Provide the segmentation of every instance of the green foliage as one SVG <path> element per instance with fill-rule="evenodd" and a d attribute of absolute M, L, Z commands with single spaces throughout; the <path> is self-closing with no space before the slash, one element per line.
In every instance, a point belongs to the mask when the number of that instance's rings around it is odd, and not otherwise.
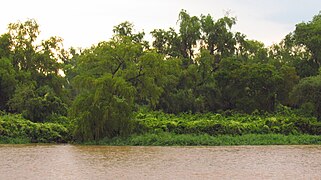
<path fill-rule="evenodd" d="M 207 113 L 205 114 L 181 114 L 179 115 L 167 114 L 160 112 L 137 112 L 133 123 L 134 127 L 133 132 L 140 134 L 149 133 L 168 132 L 178 134 L 206 134 L 215 136 L 220 135 L 233 135 L 256 134 L 268 134 L 272 133 L 289 135 L 287 134 L 306 134 L 321 135 L 321 123 L 317 122 L 315 118 L 307 118 L 296 115 L 290 111 L 290 113 L 286 113 L 266 116 L 251 114 L 253 115 L 235 114 L 228 116 L 224 116 L 220 114 Z"/>
<path fill-rule="evenodd" d="M 17 85 L 16 74 L 12 65 L 10 59 L 4 58 L 0 58 L 0 110 L 8 110 L 7 103 L 8 101 L 12 96 L 15 89 L 16 83 Z"/>
<path fill-rule="evenodd" d="M 128 134 L 130 127 L 129 122 L 132 112 L 135 89 L 121 78 L 114 77 L 114 79 L 110 73 L 96 79 L 91 77 L 77 77 L 77 81 L 81 87 L 80 93 L 75 100 L 71 108 L 71 116 L 76 119 L 76 128 L 75 135 L 77 139 L 81 141 L 85 140 L 98 140 L 104 137 L 109 137 L 122 136 Z"/>
<path fill-rule="evenodd" d="M 261 63 L 245 63 L 237 59 L 224 59 L 220 64 L 220 68 L 216 74 L 216 78 L 218 82 L 218 86 L 221 88 L 221 92 L 223 97 L 223 109 L 235 109 L 250 113 L 256 109 L 270 112 L 274 111 L 275 105 L 276 96 L 279 90 L 279 86 L 283 80 L 280 74 L 274 66 L 269 64 Z"/>
<path fill-rule="evenodd" d="M 310 144 L 321 144 L 321 137 L 312 135 L 293 135 L 271 134 L 250 134 L 239 136 L 224 135 L 216 136 L 212 136 L 205 134 L 198 135 L 194 134 L 185 134 L 163 133 L 159 133 L 155 134 L 134 135 L 128 138 L 122 138 L 104 139 L 98 142 L 91 143 L 87 142 L 86 144 L 112 145 L 118 145 L 126 146 L 130 145 L 135 146 L 195 146 L 224 146 L 247 145 L 287 145 Z"/>
<path fill-rule="evenodd" d="M 156 29 L 151 32 L 152 37 L 153 35 L 154 41 L 152 42 L 153 48 L 155 48 L 157 52 L 158 53 L 163 54 L 170 57 L 175 57 L 177 58 L 182 56 L 181 47 L 181 41 L 179 36 L 172 27 L 168 31 L 161 29 Z"/>
<path fill-rule="evenodd" d="M 302 78 L 311 76 L 316 75 L 318 70 L 318 66 L 314 60 L 313 61 L 311 53 L 307 47 L 302 45 L 303 44 L 297 44 L 295 39 L 293 35 L 293 33 L 291 33 L 285 37 L 285 39 L 278 44 L 276 44 L 270 47 L 269 52 L 269 56 L 274 58 L 273 59 L 274 63 L 279 66 L 286 65 L 295 68 L 297 75 Z"/>
<path fill-rule="evenodd" d="M 200 20 L 202 33 L 202 39 L 205 43 L 204 46 L 209 50 L 210 54 L 215 55 L 221 56 L 225 57 L 234 53 L 235 49 L 236 49 L 235 46 L 237 42 L 237 37 L 236 39 L 231 31 L 230 31 L 232 27 L 235 23 L 237 19 L 230 17 L 226 16 L 222 18 L 219 19 L 215 22 L 211 16 L 212 15 L 208 15 L 206 16 L 202 15 Z"/>
<path fill-rule="evenodd" d="M 36 122 L 43 122 L 53 114 L 62 115 L 66 115 L 67 111 L 67 106 L 64 101 L 64 91 L 63 87 L 65 83 L 64 78 L 59 74 L 59 70 L 62 68 L 60 61 L 63 54 L 62 39 L 57 37 L 52 37 L 47 40 L 42 41 L 40 45 L 35 44 L 40 33 L 39 26 L 35 20 L 30 19 L 25 22 L 10 23 L 8 27 L 8 33 L 1 36 L 0 41 L 1 50 L 0 59 L 0 91 L 1 95 L 0 100 L 0 110 L 5 110 L 14 113 L 22 113 L 24 117 Z"/>
<path fill-rule="evenodd" d="M 9 33 L 6 33 L 0 36 L 0 58 L 9 58 L 10 56 L 11 51 L 10 47 L 12 42 L 11 43 L 11 38 Z"/>
<path fill-rule="evenodd" d="M 58 37 L 52 37 L 47 40 L 43 41 L 40 45 L 36 45 L 35 43 L 40 33 L 39 26 L 35 20 L 30 19 L 25 22 L 21 22 L 13 23 L 9 24 L 8 28 L 11 41 L 10 47 L 11 53 L 13 60 L 13 65 L 17 70 L 28 71 L 32 74 L 35 78 L 40 75 L 45 76 L 52 74 L 58 75 L 58 71 L 60 67 L 60 63 L 58 61 L 62 55 L 62 39 Z"/>
<path fill-rule="evenodd" d="M 64 126 L 60 124 L 52 123 L 34 123 L 30 121 L 25 119 L 20 115 L 13 115 L 7 114 L 0 117 L 0 142 L 10 143 L 11 142 L 15 143 L 28 142 L 32 142 L 51 143 L 49 142 L 59 143 L 66 142 L 72 140 L 72 136 L 71 136 L 69 127 Z"/>
<path fill-rule="evenodd" d="M 280 62 L 286 63 L 291 65 L 296 68 L 298 75 L 302 78 L 317 75 L 320 65 L 321 61 L 321 54 L 319 50 L 321 37 L 320 31 L 321 27 L 321 15 L 320 13 L 313 17 L 312 21 L 306 22 L 298 23 L 295 28 L 294 32 L 288 34 L 283 41 L 277 45 L 272 46 L 269 54 Z"/>
<path fill-rule="evenodd" d="M 233 32 L 232 27 L 237 22 L 235 18 L 227 16 L 215 20 L 211 15 L 191 16 L 186 10 L 181 10 L 178 17 L 178 32 L 173 27 L 168 30 L 156 29 L 150 32 L 154 39 L 152 44 L 144 40 L 145 32 L 135 32 L 133 23 L 126 21 L 114 27 L 114 36 L 108 41 L 103 41 L 87 49 L 76 49 L 64 50 L 61 37 L 54 37 L 41 41 L 37 40 L 40 32 L 38 23 L 33 19 L 9 24 L 7 33 L 0 35 L 0 111 L 22 114 L 23 117 L 35 122 L 52 122 L 74 128 L 75 137 L 80 141 L 95 140 L 128 135 L 134 127 L 133 133 L 144 133 L 167 132 L 179 134 L 239 135 L 246 134 L 266 134 L 273 133 L 292 134 L 301 133 L 320 134 L 320 125 L 313 117 L 317 117 L 320 121 L 321 113 L 320 98 L 321 76 L 317 74 L 321 63 L 320 42 L 321 14 L 316 15 L 311 21 L 297 24 L 295 31 L 286 36 L 282 42 L 267 49 L 263 43 L 253 40 L 248 40 L 241 32 Z M 132 113 L 142 106 L 146 107 L 152 111 L 158 110 L 175 114 L 177 116 L 153 112 L 137 116 L 131 121 Z M 66 118 L 68 110 L 75 124 Z M 267 113 L 277 112 L 279 114 L 262 116 L 257 115 Z M 252 113 L 252 115 L 240 115 L 233 112 Z M 287 105 L 297 109 L 292 111 Z M 214 114 L 222 111 L 222 115 Z"/>
<path fill-rule="evenodd" d="M 124 136 L 130 131 L 130 124 L 129 120 L 133 111 L 134 103 L 141 104 L 146 104 L 152 107 L 156 106 L 160 97 L 164 90 L 166 84 L 171 82 L 167 78 L 170 74 L 166 67 L 173 64 L 172 62 L 165 63 L 163 55 L 150 51 L 143 51 L 145 45 L 133 39 L 130 24 L 125 23 L 115 27 L 116 36 L 109 42 L 102 42 L 85 51 L 78 56 L 78 62 L 75 67 L 77 75 L 72 80 L 78 95 L 76 97 L 71 108 L 71 113 L 72 117 L 76 118 L 76 136 L 81 140 L 98 140 L 104 137 Z"/>
<path fill-rule="evenodd" d="M 292 92 L 291 93 L 291 97 L 293 101 L 296 106 L 300 106 L 307 111 L 311 111 L 312 109 L 313 114 L 318 117 L 319 121 L 321 117 L 321 103 L 320 105 L 321 99 L 321 75 L 317 75 L 319 76 L 308 77 L 303 79 L 294 87 Z"/>
<path fill-rule="evenodd" d="M 316 68 L 317 70 L 320 66 L 321 60 L 321 54 L 319 49 L 321 41 L 321 36 L 320 32 L 321 28 L 321 13 L 319 13 L 319 14 L 313 17 L 312 21 L 306 23 L 304 22 L 297 24 L 293 35 L 295 42 L 295 43 L 304 45 L 305 46 L 309 49 L 312 54 L 312 59 L 315 63 Z"/>
<path fill-rule="evenodd" d="M 181 52 L 184 54 L 182 54 L 184 58 L 190 58 L 190 59 L 194 57 L 194 52 L 192 48 L 195 46 L 196 46 L 197 40 L 199 40 L 201 35 L 200 31 L 201 25 L 198 17 L 194 16 L 190 16 L 185 10 L 181 10 L 181 12 L 179 14 L 179 23 L 180 29 L 179 29 L 181 41 L 182 42 L 181 47 L 183 51 Z"/>
<path fill-rule="evenodd" d="M 114 31 L 114 40 L 118 40 L 120 41 L 124 40 L 129 39 L 133 42 L 136 43 L 141 44 L 143 47 L 148 49 L 149 47 L 149 45 L 147 41 L 143 40 L 145 33 L 143 32 L 138 32 L 136 35 L 133 30 L 134 29 L 134 25 L 131 23 L 127 21 L 124 22 L 119 24 L 120 25 L 114 26 L 113 33 Z"/>
<path fill-rule="evenodd" d="M 0 136 L 0 144 L 25 144 L 30 143 L 30 139 L 26 138 L 13 138 L 4 136 Z"/>
<path fill-rule="evenodd" d="M 54 92 L 49 86 L 43 86 L 37 89 L 36 90 L 34 84 L 30 84 L 28 85 L 24 85 L 18 86 L 14 95 L 9 101 L 9 105 L 11 109 L 19 113 L 22 113 L 24 117 L 34 122 L 45 122 L 51 116 L 55 114 L 63 115 L 67 115 L 67 109 L 66 104 L 62 102 L 62 101 Z"/>

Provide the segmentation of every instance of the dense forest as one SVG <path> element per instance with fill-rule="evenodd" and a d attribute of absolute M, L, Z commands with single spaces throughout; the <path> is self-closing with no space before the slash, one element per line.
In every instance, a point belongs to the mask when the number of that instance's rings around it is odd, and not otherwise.
<path fill-rule="evenodd" d="M 110 40 L 101 42 L 86 49 L 64 49 L 62 38 L 52 37 L 47 40 L 39 41 L 38 37 L 40 32 L 39 26 L 34 19 L 8 24 L 8 31 L 0 36 L 0 135 L 4 137 L 29 136 L 33 142 L 61 142 L 73 140 L 79 141 L 98 140 L 105 138 L 122 137 L 132 134 L 161 131 L 179 134 L 194 134 L 203 133 L 211 135 L 226 134 L 259 134 L 270 133 L 293 134 L 297 133 L 321 135 L 321 73 L 320 69 L 321 57 L 321 14 L 315 15 L 311 21 L 297 24 L 294 31 L 288 34 L 280 43 L 267 47 L 259 41 L 247 39 L 246 35 L 232 30 L 237 18 L 226 16 L 215 20 L 211 15 L 192 16 L 183 9 L 179 14 L 177 24 L 179 28 L 157 29 L 150 32 L 153 38 L 151 42 L 144 40 L 145 32 L 136 32 L 131 22 L 124 22 L 114 27 L 114 35 Z"/>

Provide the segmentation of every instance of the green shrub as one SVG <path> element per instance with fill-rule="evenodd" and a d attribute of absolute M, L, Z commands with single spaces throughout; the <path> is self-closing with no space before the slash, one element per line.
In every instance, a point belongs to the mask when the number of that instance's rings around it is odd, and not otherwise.
<path fill-rule="evenodd" d="M 145 146 L 149 145 L 158 146 L 217 146 L 240 145 L 284 145 L 307 144 L 321 144 L 321 137 L 313 135 L 293 135 L 271 134 L 249 134 L 240 136 L 224 135 L 215 136 L 211 136 L 207 134 L 179 134 L 162 132 L 157 134 L 153 133 L 149 133 L 141 135 L 133 135 L 127 138 L 121 138 L 119 137 L 111 139 L 106 138 L 100 141 L 96 142 L 90 142 L 85 144 L 117 145 L 122 145 Z"/>
<path fill-rule="evenodd" d="M 0 137 L 15 138 L 29 139 L 29 142 L 40 142 L 44 143 L 53 142 L 65 142 L 69 141 L 73 138 L 70 134 L 70 129 L 63 125 L 56 123 L 35 123 L 25 119 L 20 115 L 12 115 L 6 114 L 8 115 L 0 116 Z"/>
<path fill-rule="evenodd" d="M 268 134 L 272 133 L 289 135 L 290 134 L 310 134 L 317 135 L 321 134 L 321 123 L 317 122 L 316 118 L 310 117 L 303 117 L 293 113 L 290 109 L 286 109 L 274 114 L 265 114 L 261 115 L 255 114 L 250 115 L 234 113 L 230 115 L 224 115 L 211 113 L 201 114 L 191 114 L 185 113 L 177 115 L 167 114 L 160 112 L 140 112 L 136 113 L 135 117 L 132 121 L 133 129 L 133 133 L 138 134 L 161 132 L 166 132 L 180 134 L 207 134 L 216 136 L 217 135 L 233 135 L 256 134 Z"/>

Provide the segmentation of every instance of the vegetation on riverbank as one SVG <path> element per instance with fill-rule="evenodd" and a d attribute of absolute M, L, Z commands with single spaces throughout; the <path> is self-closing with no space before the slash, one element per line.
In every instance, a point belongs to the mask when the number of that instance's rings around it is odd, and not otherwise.
<path fill-rule="evenodd" d="M 177 115 L 160 112 L 142 112 L 144 111 L 137 112 L 133 121 L 133 132 L 138 134 L 151 133 L 166 132 L 178 134 L 206 134 L 214 136 L 221 135 L 232 135 L 259 134 L 282 134 L 287 135 L 294 134 L 302 134 L 321 135 L 321 122 L 317 121 L 317 119 L 313 117 L 307 117 L 299 115 L 288 109 L 281 112 L 273 114 L 241 114 L 237 113 L 225 115 L 213 113 L 193 114 L 187 114 L 185 113 Z"/>
<path fill-rule="evenodd" d="M 247 145 L 321 145 L 321 136 L 303 134 L 305 135 L 293 135 L 271 134 L 255 134 L 239 135 L 235 136 L 227 135 L 212 136 L 205 134 L 202 135 L 188 134 L 160 133 L 158 134 L 153 134 L 133 135 L 126 138 L 122 137 L 111 138 L 107 138 L 97 141 L 83 142 L 79 144 L 88 145 L 97 145 L 120 146 L 224 146 Z M 30 139 L 26 138 L 11 138 L 2 136 L 0 139 L 0 144 L 25 144 L 32 143 Z M 76 142 L 72 142 L 73 144 Z"/>
<path fill-rule="evenodd" d="M 321 144 L 321 123 L 317 121 L 315 117 L 304 117 L 296 114 L 292 111 L 287 110 L 276 114 L 254 114 L 250 115 L 244 114 L 216 114 L 212 113 L 202 114 L 188 114 L 184 113 L 179 115 L 169 114 L 157 111 L 153 112 L 142 110 L 137 112 L 131 121 L 131 135 L 124 137 L 120 136 L 112 138 L 107 137 L 101 140 L 81 142 L 73 137 L 73 127 L 72 123 L 63 125 L 60 123 L 34 123 L 25 119 L 18 115 L 3 115 L 0 119 L 0 143 L 18 144 L 39 142 L 43 143 L 72 142 L 70 143 L 109 145 L 132 145 L 137 146 L 150 145 L 173 146 L 177 145 L 192 146 L 201 146 L 242 145 L 285 145 L 308 144 Z"/>
<path fill-rule="evenodd" d="M 8 25 L 8 32 L 0 36 L 0 140 L 4 142 L 98 142 L 103 139 L 120 139 L 124 142 L 132 141 L 153 144 L 149 139 L 162 138 L 161 144 L 175 144 L 182 138 L 188 144 L 199 144 L 196 137 L 205 142 L 212 140 L 226 139 L 227 143 L 233 139 L 245 142 L 242 138 L 253 140 L 255 136 L 267 138 L 269 142 L 276 138 L 276 142 L 287 142 L 286 138 L 294 138 L 293 143 L 300 142 L 293 137 L 301 137 L 309 142 L 314 142 L 315 135 L 321 135 L 321 34 L 321 13 L 313 17 L 311 21 L 297 24 L 295 30 L 287 35 L 280 43 L 266 48 L 262 42 L 247 39 L 244 34 L 232 30 L 237 18 L 226 16 L 215 20 L 211 15 L 192 16 L 183 9 L 179 14 L 177 29 L 156 29 L 150 32 L 154 40 L 147 42 L 144 38 L 145 32 L 135 32 L 133 23 L 125 22 L 113 27 L 114 36 L 109 40 L 100 42 L 87 49 L 64 49 L 62 38 L 52 37 L 39 43 L 39 26 L 35 20 L 30 19 L 25 22 L 12 23 Z"/>
<path fill-rule="evenodd" d="M 59 123 L 35 123 L 23 118 L 21 115 L 7 115 L 9 114 L 0 116 L 0 143 L 58 143 L 62 143 L 67 142 L 72 140 L 72 135 L 70 129 L 67 129 L 72 126 L 68 125 Z"/>
<path fill-rule="evenodd" d="M 115 138 L 111 139 L 107 138 L 96 142 L 86 142 L 81 144 L 90 145 L 101 145 L 124 146 L 214 146 L 249 145 L 312 145 L 321 145 L 321 136 L 311 135 L 293 135 L 271 134 L 252 134 L 232 136 L 233 135 L 227 135 L 211 136 L 207 134 L 201 134 L 197 135 L 193 134 L 185 134 L 163 133 L 156 134 L 152 134 L 134 135 L 127 138 Z"/>

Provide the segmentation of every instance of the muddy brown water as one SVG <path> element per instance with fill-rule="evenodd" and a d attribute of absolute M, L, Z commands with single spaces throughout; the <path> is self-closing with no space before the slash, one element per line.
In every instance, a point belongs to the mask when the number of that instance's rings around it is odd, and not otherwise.
<path fill-rule="evenodd" d="M 208 179 L 321 179 L 321 146 L 238 146 L 216 147 L 161 147 L 101 146 L 51 145 L 0 145 L 0 179 L 101 179 L 138 179 Z"/>

